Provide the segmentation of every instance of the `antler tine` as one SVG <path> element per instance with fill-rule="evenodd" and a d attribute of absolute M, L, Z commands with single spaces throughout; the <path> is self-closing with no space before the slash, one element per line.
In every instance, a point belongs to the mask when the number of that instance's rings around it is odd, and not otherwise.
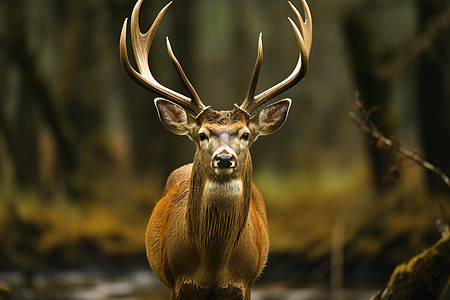
<path fill-rule="evenodd" d="M 288 18 L 295 33 L 299 48 L 299 56 L 297 64 L 291 74 L 285 79 L 277 84 L 255 96 L 251 99 L 247 99 L 250 92 L 250 88 L 246 98 L 241 106 L 241 108 L 249 114 L 257 108 L 293 86 L 299 82 L 304 77 L 307 72 L 312 41 L 312 20 L 309 8 L 305 0 L 301 0 L 305 16 L 305 22 L 301 15 L 294 5 L 289 0 L 288 3 L 295 14 L 300 27 L 300 30 L 290 17 Z M 251 85 L 258 80 L 252 77 L 255 76 L 255 70 L 252 76 Z M 256 73 L 256 77 L 259 70 L 259 65 Z M 256 71 L 257 65 L 256 64 L 255 69 Z M 262 57 L 260 63 L 262 62 Z"/>
<path fill-rule="evenodd" d="M 150 70 L 148 56 L 152 42 L 162 18 L 172 2 L 169 2 L 159 13 L 148 31 L 144 34 L 141 33 L 139 26 L 139 13 L 143 0 L 138 0 L 132 12 L 130 25 L 132 46 L 135 58 L 139 71 L 138 72 L 132 67 L 127 54 L 127 37 L 126 35 L 128 19 L 125 19 L 122 29 L 120 39 L 120 55 L 122 66 L 130 77 L 137 83 L 161 96 L 169 99 L 197 115 L 202 112 L 205 107 L 198 97 L 194 89 L 195 97 L 192 92 L 193 88 L 190 84 L 183 72 L 182 80 L 185 86 L 191 86 L 188 89 L 194 100 L 162 85 L 155 79 Z"/>
<path fill-rule="evenodd" d="M 205 109 L 206 107 L 202 102 L 193 86 L 190 82 L 185 73 L 181 65 L 175 56 L 173 51 L 168 37 L 166 37 L 166 40 L 167 50 L 170 57 L 182 82 L 192 98 L 192 100 L 196 107 L 200 107 L 201 111 Z"/>
<path fill-rule="evenodd" d="M 258 48 L 257 57 L 251 78 L 251 79 L 247 93 L 246 97 L 245 97 L 244 101 L 240 107 L 243 110 L 247 112 L 249 107 L 253 101 L 259 76 L 260 71 L 263 59 L 262 33 L 260 33 L 258 40 Z"/>

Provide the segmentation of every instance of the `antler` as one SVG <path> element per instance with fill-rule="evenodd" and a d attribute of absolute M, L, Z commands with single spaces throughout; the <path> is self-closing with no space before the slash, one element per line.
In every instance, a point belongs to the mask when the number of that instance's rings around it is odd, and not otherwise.
<path fill-rule="evenodd" d="M 167 50 L 181 80 L 188 91 L 191 98 L 185 96 L 162 85 L 155 79 L 150 71 L 148 57 L 150 48 L 157 29 L 166 11 L 173 2 L 169 2 L 159 13 L 147 33 L 142 34 L 139 27 L 139 13 L 143 0 L 138 0 L 132 12 L 130 25 L 132 46 L 135 58 L 139 71 L 138 72 L 132 67 L 128 58 L 127 49 L 127 37 L 126 35 L 128 19 L 125 19 L 122 29 L 120 39 L 120 56 L 123 67 L 129 76 L 137 83 L 161 96 L 169 99 L 192 112 L 198 116 L 206 107 L 200 99 L 197 93 L 188 79 L 173 52 L 168 38 L 166 38 Z"/>
<path fill-rule="evenodd" d="M 288 2 L 291 8 L 295 12 L 300 29 L 296 25 L 291 18 L 288 18 L 296 36 L 299 47 L 299 58 L 296 66 L 291 74 L 287 78 L 263 92 L 254 97 L 263 57 L 262 38 L 262 34 L 260 34 L 258 41 L 258 53 L 251 79 L 247 94 L 240 108 L 249 114 L 257 108 L 298 83 L 305 75 L 307 71 L 309 62 L 309 57 L 312 41 L 312 20 L 309 8 L 305 0 L 301 0 L 305 16 L 305 21 L 303 21 L 302 17 L 294 5 L 289 0 Z"/>

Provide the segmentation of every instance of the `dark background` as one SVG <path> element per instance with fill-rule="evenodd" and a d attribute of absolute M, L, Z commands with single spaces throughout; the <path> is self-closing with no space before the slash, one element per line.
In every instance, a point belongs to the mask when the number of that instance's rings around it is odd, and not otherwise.
<path fill-rule="evenodd" d="M 435 224 L 449 208 L 449 191 L 440 178 L 398 155 L 394 149 L 384 149 L 359 130 L 349 119 L 357 89 L 366 108 L 376 107 L 372 120 L 388 137 L 393 136 L 445 172 L 450 172 L 450 39 L 450 14 L 447 0 L 389 0 L 310 0 L 314 30 L 309 72 L 302 82 L 282 95 L 293 100 L 288 122 L 274 136 L 260 138 L 252 147 L 255 182 L 266 200 L 271 236 L 271 259 L 262 280 L 285 280 L 291 283 L 328 282 L 330 274 L 330 255 L 333 238 L 340 237 L 344 253 L 346 285 L 361 285 L 386 280 L 393 267 L 435 242 L 439 237 Z M 117 0 L 58 0 L 22 1 L 0 0 L 0 269 L 17 269 L 29 273 L 57 266 L 88 265 L 92 260 L 135 259 L 146 265 L 143 239 L 146 224 L 154 204 L 160 198 L 165 180 L 172 170 L 193 160 L 194 146 L 187 138 L 173 135 L 159 122 L 153 102 L 154 95 L 134 83 L 123 71 L 119 59 L 118 42 L 123 20 L 130 16 L 135 1 Z M 295 66 L 298 50 L 287 16 L 293 16 L 286 1 L 262 0 L 177 0 L 168 10 L 155 38 L 150 55 L 151 69 L 156 78 L 165 85 L 186 94 L 166 53 L 164 38 L 169 35 L 175 52 L 204 103 L 216 109 L 231 109 L 234 103 L 241 103 L 245 95 L 256 55 L 258 33 L 264 32 L 264 60 L 257 92 L 264 90 L 287 77 Z M 141 29 L 145 32 L 166 1 L 145 0 L 141 10 Z M 301 10 L 301 3 L 295 0 L 294 4 Z"/>

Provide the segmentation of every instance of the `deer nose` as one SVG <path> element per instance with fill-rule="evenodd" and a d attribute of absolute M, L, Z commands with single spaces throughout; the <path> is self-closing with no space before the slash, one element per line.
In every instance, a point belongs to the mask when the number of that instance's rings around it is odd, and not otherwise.
<path fill-rule="evenodd" d="M 217 166 L 220 168 L 227 168 L 234 167 L 235 165 L 235 163 L 233 161 L 233 156 L 229 154 L 220 154 L 215 157 L 215 161 L 217 162 Z"/>

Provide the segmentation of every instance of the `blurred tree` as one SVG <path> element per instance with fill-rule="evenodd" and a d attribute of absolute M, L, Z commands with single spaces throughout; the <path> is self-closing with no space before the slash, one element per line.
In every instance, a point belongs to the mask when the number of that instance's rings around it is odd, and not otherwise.
<path fill-rule="evenodd" d="M 0 93 L 0 131 L 12 162 L 17 188 L 25 187 L 43 191 L 46 199 L 51 198 L 52 191 L 42 183 L 57 181 L 62 189 L 74 194 L 78 193 L 79 186 L 73 181 L 73 175 L 86 155 L 86 148 L 99 148 L 95 144 L 102 140 L 99 136 L 102 120 L 99 116 L 100 102 L 91 100 L 89 95 L 96 95 L 92 91 L 92 87 L 87 84 L 88 80 L 84 80 L 86 67 L 91 70 L 100 69 L 87 58 L 86 51 L 92 45 L 83 43 L 89 35 L 96 36 L 87 29 L 90 24 L 84 17 L 94 6 L 80 1 L 67 1 L 25 2 L 17 3 L 4 0 L 0 2 L 4 17 L 2 21 L 0 60 L 5 72 L 1 72 Z M 45 147 L 56 147 L 51 149 Z"/>
<path fill-rule="evenodd" d="M 23 13 L 25 8 L 24 3 L 17 4 L 10 1 L 2 1 L 1 5 L 4 10 L 2 21 L 2 28 L 14 28 L 14 30 L 1 30 L 1 44 L 9 47 L 2 47 L 0 53 L 1 66 L 3 66 L 0 79 L 0 98 L 4 100 L 0 104 L 0 132 L 3 136 L 8 153 L 12 160 L 14 182 L 21 187 L 37 186 L 38 182 L 37 150 L 36 143 L 37 136 L 36 127 L 36 104 L 29 99 L 35 100 L 47 95 L 47 91 L 38 77 L 30 56 L 25 47 L 25 17 Z"/>
<path fill-rule="evenodd" d="M 360 93 L 360 98 L 364 105 L 370 109 L 374 109 L 372 116 L 374 123 L 378 124 L 381 130 L 385 132 L 393 132 L 394 125 L 390 103 L 391 97 L 391 85 L 390 81 L 380 77 L 377 72 L 377 67 L 385 58 L 385 53 L 380 54 L 377 50 L 374 30 L 376 30 L 375 26 L 366 8 L 349 13 L 345 20 L 345 30 L 349 53 L 353 69 L 353 74 L 357 88 Z M 371 159 L 371 163 L 376 186 L 379 191 L 385 190 L 386 186 L 382 180 L 390 166 L 394 163 L 394 157 L 390 153 L 380 152 L 375 143 L 369 139 L 369 151 Z M 382 112 L 375 109 L 382 108 Z"/>
<path fill-rule="evenodd" d="M 448 38 L 450 34 L 450 27 L 447 26 L 444 30 L 440 30 L 439 34 L 431 44 L 429 48 L 420 55 L 418 63 L 417 85 L 418 91 L 417 103 L 419 116 L 420 134 L 426 158 L 433 163 L 443 169 L 444 172 L 450 172 L 450 161 L 449 157 L 450 149 L 450 91 L 449 87 L 450 65 L 450 41 Z M 444 0 L 418 0 L 417 5 L 417 9 L 419 17 L 419 27 L 420 33 L 424 33 L 430 25 L 437 17 L 448 9 L 448 1 Z M 433 173 L 428 173 L 427 179 L 430 192 L 442 192 L 448 190 Z"/>

